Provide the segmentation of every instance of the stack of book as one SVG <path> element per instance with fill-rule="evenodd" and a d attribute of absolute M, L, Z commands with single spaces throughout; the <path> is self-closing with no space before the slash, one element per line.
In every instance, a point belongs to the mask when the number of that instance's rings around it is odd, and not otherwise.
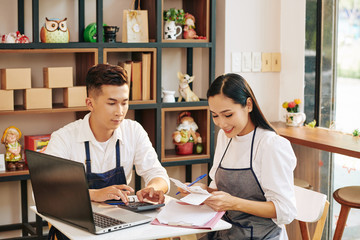
<path fill-rule="evenodd" d="M 119 65 L 127 71 L 128 79 L 130 82 L 130 100 L 136 101 L 137 100 L 151 100 L 151 53 L 137 52 L 132 53 L 132 60 L 123 62 L 119 62 Z"/>

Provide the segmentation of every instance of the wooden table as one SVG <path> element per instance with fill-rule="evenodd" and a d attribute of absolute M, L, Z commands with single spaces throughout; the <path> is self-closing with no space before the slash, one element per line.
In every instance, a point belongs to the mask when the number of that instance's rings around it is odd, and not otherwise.
<path fill-rule="evenodd" d="M 360 137 L 354 137 L 351 135 L 338 132 L 323 128 L 311 128 L 303 126 L 301 127 L 287 127 L 284 122 L 274 122 L 270 124 L 272 124 L 281 136 L 285 137 L 292 143 L 309 147 L 329 152 L 336 153 L 356 158 L 360 158 Z"/>

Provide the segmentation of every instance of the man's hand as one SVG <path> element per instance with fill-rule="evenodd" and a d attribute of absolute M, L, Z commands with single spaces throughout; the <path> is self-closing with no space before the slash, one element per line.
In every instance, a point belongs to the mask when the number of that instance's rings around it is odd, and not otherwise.
<path fill-rule="evenodd" d="M 161 190 L 156 190 L 152 187 L 148 187 L 138 191 L 136 194 L 140 202 L 143 202 L 145 198 L 149 200 L 150 201 L 160 203 L 164 203 L 165 199 L 164 192 Z"/>
<path fill-rule="evenodd" d="M 128 204 L 128 200 L 127 196 L 132 192 L 134 192 L 134 189 L 129 186 L 125 185 L 114 185 L 100 189 L 89 189 L 90 197 L 92 201 L 101 202 L 112 199 L 119 200 L 121 199 L 125 204 Z"/>

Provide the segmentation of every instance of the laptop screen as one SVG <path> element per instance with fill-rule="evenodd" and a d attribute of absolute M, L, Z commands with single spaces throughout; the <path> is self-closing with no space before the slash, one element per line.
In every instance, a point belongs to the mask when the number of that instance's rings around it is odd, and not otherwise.
<path fill-rule="evenodd" d="M 26 154 L 37 211 L 42 214 L 62 220 L 79 226 L 87 229 L 91 232 L 95 231 L 94 223 L 91 204 L 85 172 L 83 164 L 42 153 L 26 150 Z"/>

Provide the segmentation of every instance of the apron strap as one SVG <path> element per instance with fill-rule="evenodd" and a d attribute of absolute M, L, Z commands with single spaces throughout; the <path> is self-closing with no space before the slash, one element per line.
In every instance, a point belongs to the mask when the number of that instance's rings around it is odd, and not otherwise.
<path fill-rule="evenodd" d="M 86 169 L 87 173 L 91 173 L 91 165 L 90 154 L 89 141 L 85 141 L 85 145 L 86 161 Z"/>
<path fill-rule="evenodd" d="M 252 136 L 251 150 L 250 163 L 250 167 L 252 170 L 252 166 L 253 154 L 253 146 L 256 132 L 257 126 L 256 126 L 254 130 L 253 137 Z"/>
<path fill-rule="evenodd" d="M 85 141 L 85 145 L 86 161 L 86 169 L 87 173 L 91 173 L 91 163 L 90 154 L 89 141 Z M 121 166 L 120 153 L 119 138 L 116 143 L 116 168 L 119 168 Z"/>

